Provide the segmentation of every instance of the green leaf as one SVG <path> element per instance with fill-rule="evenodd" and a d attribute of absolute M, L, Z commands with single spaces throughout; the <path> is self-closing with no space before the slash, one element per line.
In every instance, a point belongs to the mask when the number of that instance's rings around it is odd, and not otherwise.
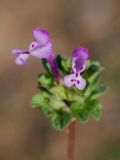
<path fill-rule="evenodd" d="M 108 87 L 106 86 L 101 86 L 93 90 L 90 96 L 92 99 L 95 99 L 99 97 L 104 94 L 105 94 L 105 93 L 108 89 Z"/>
<path fill-rule="evenodd" d="M 57 113 L 52 115 L 51 119 L 52 125 L 55 129 L 60 130 L 61 130 L 67 127 L 71 121 L 72 115 L 70 112 L 60 112 L 62 113 Z"/>
<path fill-rule="evenodd" d="M 84 100 L 84 95 L 76 92 L 68 92 L 68 98 L 70 102 L 77 102 L 75 101 L 82 103 Z"/>
<path fill-rule="evenodd" d="M 90 104 L 91 106 L 91 115 L 95 120 L 99 120 L 101 118 L 101 114 L 102 104 L 97 100 L 92 100 Z"/>
<path fill-rule="evenodd" d="M 79 113 L 79 118 L 82 123 L 86 123 L 88 121 L 89 117 L 89 112 L 86 110 L 80 110 Z"/>
<path fill-rule="evenodd" d="M 91 63 L 88 69 L 87 68 L 87 73 L 88 77 L 89 77 L 95 73 L 99 71 L 101 66 L 99 62 L 94 61 L 92 62 Z"/>
<path fill-rule="evenodd" d="M 71 59 L 65 59 L 63 60 L 62 61 L 62 66 L 65 72 L 70 73 L 71 69 Z"/>
<path fill-rule="evenodd" d="M 51 87 L 53 84 L 53 77 L 47 74 L 41 74 L 38 79 L 38 82 L 44 87 Z"/>
<path fill-rule="evenodd" d="M 49 103 L 49 105 L 55 110 L 60 110 L 66 108 L 66 106 L 64 102 L 59 99 L 55 97 L 54 96 L 54 99 L 52 95 Z"/>
<path fill-rule="evenodd" d="M 101 79 L 100 75 L 98 75 L 100 74 L 96 75 L 91 84 L 91 89 L 95 88 L 97 86 Z"/>
<path fill-rule="evenodd" d="M 67 73 L 71 71 L 71 59 L 66 59 L 64 58 L 60 55 L 59 54 L 56 58 L 56 61 L 60 70 L 64 73 L 64 72 Z"/>
<path fill-rule="evenodd" d="M 75 117 L 77 118 L 83 123 L 87 122 L 89 118 L 89 112 L 85 107 L 84 103 L 80 104 L 81 103 L 73 103 L 71 107 L 72 112 Z"/>
<path fill-rule="evenodd" d="M 46 117 L 50 118 L 54 112 L 53 108 L 50 106 L 46 104 L 42 106 L 41 109 L 45 115 Z"/>
<path fill-rule="evenodd" d="M 53 114 L 54 110 L 49 104 L 51 99 L 50 95 L 45 92 L 42 92 L 37 94 L 32 98 L 32 102 L 33 108 L 37 108 L 42 110 L 46 117 L 49 117 Z"/>
<path fill-rule="evenodd" d="M 67 99 L 66 91 L 63 85 L 57 85 L 59 86 L 52 87 L 50 90 L 50 92 L 58 98 Z"/>
<path fill-rule="evenodd" d="M 51 68 L 47 60 L 46 59 L 42 59 L 42 63 L 44 67 L 49 75 L 53 75 L 52 74 Z"/>
<path fill-rule="evenodd" d="M 102 107 L 101 103 L 97 100 L 89 100 L 91 99 L 87 100 L 83 103 L 80 103 L 76 102 L 71 105 L 71 109 L 74 116 L 77 118 L 83 123 L 87 122 L 90 117 L 92 116 L 94 119 L 99 120 L 101 116 L 101 111 Z"/>
<path fill-rule="evenodd" d="M 72 63 L 71 65 L 71 59 L 67 59 L 66 61 L 67 71 L 70 71 L 71 67 Z"/>
<path fill-rule="evenodd" d="M 97 76 L 96 74 L 96 76 L 92 82 L 90 83 L 91 82 L 87 82 L 87 85 L 84 91 L 84 95 L 87 97 L 89 97 L 91 94 L 93 90 L 95 90 L 99 83 L 101 78 L 100 77 L 99 73 Z"/>
<path fill-rule="evenodd" d="M 88 80 L 90 84 L 93 83 L 93 82 L 99 74 L 100 72 L 103 68 L 104 67 L 101 67 L 100 63 L 96 61 L 91 61 L 93 62 L 89 62 L 89 66 L 85 72 L 86 73 L 83 73 L 84 78 Z"/>
<path fill-rule="evenodd" d="M 32 102 L 33 107 L 35 107 L 40 108 L 40 107 L 45 105 L 49 103 L 50 97 L 50 95 L 45 92 L 43 92 L 36 94 L 32 99 L 31 104 Z"/>
<path fill-rule="evenodd" d="M 56 60 L 58 66 L 61 71 L 63 71 L 63 68 L 62 63 L 63 59 L 61 55 L 57 55 Z"/>
<path fill-rule="evenodd" d="M 100 120 L 102 114 L 101 109 L 97 108 L 96 108 L 92 111 L 92 115 L 95 120 Z"/>

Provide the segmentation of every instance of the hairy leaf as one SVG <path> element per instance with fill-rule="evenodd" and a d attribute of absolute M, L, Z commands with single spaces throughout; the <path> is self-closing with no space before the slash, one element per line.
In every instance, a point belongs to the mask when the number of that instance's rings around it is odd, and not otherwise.
<path fill-rule="evenodd" d="M 43 87 L 47 87 L 48 88 L 52 86 L 53 84 L 53 77 L 47 74 L 43 74 L 39 75 L 38 81 Z"/>
<path fill-rule="evenodd" d="M 55 129 L 61 130 L 67 127 L 71 121 L 72 116 L 70 112 L 61 112 L 63 113 L 59 113 L 53 114 L 51 119 L 52 125 Z"/>
<path fill-rule="evenodd" d="M 50 92 L 56 96 L 57 97 L 63 99 L 67 99 L 66 91 L 64 86 L 62 85 L 57 85 L 59 86 L 52 87 L 50 90 Z"/>
<path fill-rule="evenodd" d="M 95 99 L 99 97 L 105 93 L 108 89 L 108 87 L 106 86 L 101 86 L 97 88 L 92 91 L 91 95 L 90 95 L 92 99 Z"/>
<path fill-rule="evenodd" d="M 32 98 L 32 102 L 31 102 L 33 106 L 33 107 L 37 107 L 38 108 L 47 104 L 48 104 L 48 103 L 50 99 L 49 93 L 48 95 L 46 92 L 41 92 L 37 94 Z"/>

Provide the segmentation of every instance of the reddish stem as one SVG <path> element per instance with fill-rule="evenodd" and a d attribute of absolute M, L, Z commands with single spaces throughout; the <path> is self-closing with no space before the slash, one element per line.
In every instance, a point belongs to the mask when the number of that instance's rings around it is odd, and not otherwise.
<path fill-rule="evenodd" d="M 73 121 L 70 125 L 68 129 L 68 147 L 67 160 L 74 160 L 74 156 L 75 142 L 75 131 L 76 125 L 76 121 Z"/>

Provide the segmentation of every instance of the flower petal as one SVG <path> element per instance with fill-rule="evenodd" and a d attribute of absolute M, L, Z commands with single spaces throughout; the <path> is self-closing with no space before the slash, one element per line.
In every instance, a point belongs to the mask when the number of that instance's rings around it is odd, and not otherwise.
<path fill-rule="evenodd" d="M 86 62 L 88 58 L 88 49 L 87 48 L 83 48 L 79 47 L 81 48 L 77 48 L 73 51 L 72 60 L 72 68 L 74 72 L 79 74 L 85 70 L 86 68 Z"/>
<path fill-rule="evenodd" d="M 64 77 L 64 85 L 69 88 L 74 85 L 75 80 L 76 78 L 75 74 L 71 74 Z"/>
<path fill-rule="evenodd" d="M 79 90 L 83 90 L 85 88 L 86 84 L 86 80 L 80 75 L 78 75 L 78 78 L 77 76 L 75 84 L 76 86 Z"/>
<path fill-rule="evenodd" d="M 29 47 L 29 51 L 31 51 L 35 49 L 35 48 L 39 46 L 39 44 L 37 42 L 33 41 L 34 42 L 30 43 Z"/>
<path fill-rule="evenodd" d="M 18 55 L 23 53 L 27 51 L 27 50 L 22 49 L 18 48 L 16 48 L 12 50 L 12 54 L 14 55 Z"/>
<path fill-rule="evenodd" d="M 89 56 L 89 53 L 87 48 L 79 47 L 80 48 L 76 48 L 73 52 L 73 57 L 76 57 L 81 56 L 86 60 L 88 60 Z"/>
<path fill-rule="evenodd" d="M 38 29 L 40 28 L 33 30 L 33 33 L 32 31 L 34 38 L 35 36 L 36 41 L 42 46 L 48 45 L 46 44 L 49 42 L 51 42 L 51 39 L 49 34 L 46 30 L 42 29 Z"/>
<path fill-rule="evenodd" d="M 77 56 L 79 57 L 74 57 L 72 60 L 72 68 L 74 72 L 79 74 L 80 73 L 84 71 L 86 67 L 86 62 L 83 58 L 82 56 Z"/>
<path fill-rule="evenodd" d="M 40 47 L 38 46 L 33 49 L 30 54 L 33 56 L 37 57 L 38 58 L 49 58 L 49 57 L 52 53 L 52 47 L 51 43 L 48 43 L 47 46 L 43 47 Z"/>
<path fill-rule="evenodd" d="M 87 66 L 86 61 L 80 69 L 78 73 L 79 74 L 83 72 L 86 68 Z"/>
<path fill-rule="evenodd" d="M 29 56 L 29 54 L 21 54 L 16 58 L 15 63 L 18 65 L 24 65 L 26 62 Z"/>

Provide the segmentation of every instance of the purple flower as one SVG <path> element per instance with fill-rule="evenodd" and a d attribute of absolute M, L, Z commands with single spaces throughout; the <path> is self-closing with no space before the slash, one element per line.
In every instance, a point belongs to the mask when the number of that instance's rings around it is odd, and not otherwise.
<path fill-rule="evenodd" d="M 25 62 L 29 59 L 27 58 L 31 55 L 34 56 L 38 58 L 49 58 L 53 52 L 52 49 L 52 44 L 51 39 L 48 32 L 42 29 L 37 29 L 33 30 L 33 35 L 35 39 L 36 40 L 29 45 L 29 50 L 19 49 L 13 49 L 12 52 L 14 55 L 17 55 L 16 62 L 15 60 L 16 64 L 21 65 L 25 64 Z"/>
<path fill-rule="evenodd" d="M 51 66 L 52 71 L 54 75 L 57 79 L 58 81 L 60 77 L 58 69 L 56 62 L 54 58 L 53 52 L 51 39 L 49 34 L 46 30 L 42 29 L 38 29 L 40 28 L 33 30 L 33 32 L 32 33 L 35 39 L 36 40 L 29 45 L 29 50 L 19 49 L 14 49 L 12 50 L 12 54 L 16 55 L 17 57 L 15 61 L 16 64 L 18 65 L 22 65 L 26 63 L 30 55 L 31 55 L 37 58 L 42 59 L 40 58 L 44 59 L 44 58 L 48 60 Z"/>
<path fill-rule="evenodd" d="M 37 58 L 49 58 L 53 53 L 52 44 L 51 39 L 49 34 L 46 30 L 40 29 L 34 29 L 32 33 L 36 41 L 32 42 L 29 47 L 30 53 L 31 55 L 36 57 Z"/>
<path fill-rule="evenodd" d="M 21 65 L 25 64 L 28 59 L 28 58 L 30 54 L 30 52 L 26 50 L 18 48 L 16 49 L 14 49 L 12 50 L 12 54 L 17 56 L 16 60 L 15 61 L 16 64 Z"/>
<path fill-rule="evenodd" d="M 78 89 L 82 90 L 84 89 L 86 85 L 86 80 L 79 74 L 82 73 L 86 68 L 86 64 L 89 57 L 88 50 L 89 49 L 83 48 L 77 48 L 73 51 L 72 60 L 72 71 L 73 73 L 64 77 L 64 82 L 65 86 L 69 88 L 73 86 L 74 84 Z"/>

